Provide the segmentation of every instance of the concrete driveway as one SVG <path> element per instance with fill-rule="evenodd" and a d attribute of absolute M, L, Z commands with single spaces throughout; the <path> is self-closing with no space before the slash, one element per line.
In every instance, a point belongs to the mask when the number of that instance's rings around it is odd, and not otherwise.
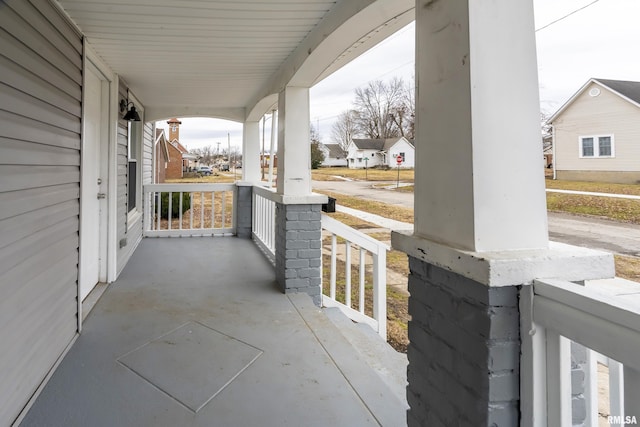
<path fill-rule="evenodd" d="M 610 220 L 559 213 L 550 212 L 548 216 L 549 228 L 549 235 L 552 240 L 573 245 L 604 250 L 615 253 L 632 256 L 640 256 L 640 226 Z M 365 198 L 412 209 L 414 205 L 414 197 L 413 193 L 398 192 L 386 189 L 374 188 L 385 184 L 393 186 L 396 182 L 337 181 L 312 181 L 313 188 L 352 196 Z"/>

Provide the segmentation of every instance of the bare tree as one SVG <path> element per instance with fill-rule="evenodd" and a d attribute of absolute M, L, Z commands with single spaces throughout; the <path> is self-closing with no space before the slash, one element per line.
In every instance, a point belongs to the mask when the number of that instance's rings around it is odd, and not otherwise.
<path fill-rule="evenodd" d="M 214 160 L 214 151 L 212 146 L 208 146 L 201 148 L 196 148 L 189 150 L 190 153 L 195 154 L 199 157 L 200 162 L 207 165 L 211 165 Z"/>
<path fill-rule="evenodd" d="M 358 136 L 356 125 L 356 114 L 354 110 L 348 110 L 341 113 L 333 124 L 331 134 L 333 142 L 339 144 L 342 149 L 346 151 L 351 138 Z"/>
<path fill-rule="evenodd" d="M 410 140 L 413 140 L 415 136 L 415 78 L 412 78 L 410 82 L 406 84 L 404 83 L 398 106 L 390 113 L 392 121 L 394 122 L 400 133 L 400 135 Z"/>
<path fill-rule="evenodd" d="M 355 102 L 356 126 L 359 132 L 369 138 L 375 139 L 402 136 L 404 131 L 403 126 L 408 120 L 407 108 L 403 104 L 403 98 L 405 94 L 405 82 L 400 78 L 394 78 L 388 83 L 378 80 L 370 82 L 365 88 L 357 88 L 355 92 L 356 96 Z"/>

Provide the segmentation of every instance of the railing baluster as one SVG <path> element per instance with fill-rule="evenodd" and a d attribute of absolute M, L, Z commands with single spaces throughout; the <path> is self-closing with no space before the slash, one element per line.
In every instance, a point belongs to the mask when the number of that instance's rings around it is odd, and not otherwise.
<path fill-rule="evenodd" d="M 264 229 L 266 233 L 266 237 L 267 245 L 269 248 L 273 248 L 274 243 L 272 229 L 273 231 L 273 224 L 275 221 L 274 217 L 273 219 L 272 211 L 269 206 L 266 210 L 266 226 Z M 268 201 L 267 203 L 266 201 L 267 205 L 269 205 Z"/>
<path fill-rule="evenodd" d="M 255 193 L 252 193 L 251 200 L 252 198 L 252 217 L 251 221 L 253 233 L 256 233 L 256 228 L 257 230 L 256 223 L 257 203 L 257 197 Z"/>
<path fill-rule="evenodd" d="M 331 240 L 331 256 L 330 279 L 330 298 L 335 300 L 336 296 L 336 276 L 337 264 L 336 260 L 337 252 L 337 235 L 332 233 Z"/>
<path fill-rule="evenodd" d="M 377 320 L 378 324 L 378 334 L 387 339 L 387 306 L 386 273 L 386 251 L 379 242 L 379 245 L 377 253 L 372 254 L 373 262 L 373 318 Z"/>
<path fill-rule="evenodd" d="M 267 247 L 271 247 L 270 234 L 268 231 L 269 229 L 269 223 L 268 225 L 269 217 L 268 204 L 266 200 L 262 199 L 262 210 L 260 216 L 260 229 L 261 237 L 264 242 L 267 246 Z"/>
<path fill-rule="evenodd" d="M 624 375 L 625 369 L 621 363 L 609 358 L 608 357 L 609 380 L 609 393 L 610 415 L 620 417 L 624 415 L 625 411 L 625 381 L 626 379 Z M 621 426 L 621 424 L 614 424 L 611 426 Z"/>
<path fill-rule="evenodd" d="M 153 193 L 157 195 L 158 204 L 157 202 L 157 230 L 161 230 L 161 211 L 162 213 L 161 207 L 162 201 L 161 203 L 162 193 L 160 192 L 156 192 L 158 193 Z"/>
<path fill-rule="evenodd" d="M 220 193 L 221 197 L 221 228 L 224 228 L 226 223 L 226 192 L 222 192 Z"/>
<path fill-rule="evenodd" d="M 346 255 L 345 268 L 345 305 L 351 308 L 351 242 L 346 241 L 345 246 Z"/>
<path fill-rule="evenodd" d="M 190 192 L 190 199 L 189 197 L 190 203 L 189 215 L 190 217 L 190 223 L 189 228 L 192 229 L 193 229 L 193 208 L 194 196 L 194 192 Z"/>
<path fill-rule="evenodd" d="M 570 426 L 572 421 L 571 388 L 571 355 L 570 340 L 560 335 L 551 329 L 547 329 L 546 333 L 547 341 L 546 345 L 547 353 L 546 357 L 547 371 L 547 425 L 552 426 Z"/>
<path fill-rule="evenodd" d="M 360 255 L 359 278 L 359 312 L 364 314 L 365 298 L 365 257 L 366 251 L 361 247 L 359 251 Z"/>
<path fill-rule="evenodd" d="M 586 360 L 584 372 L 585 376 L 584 383 L 584 398 L 586 406 L 586 414 L 585 427 L 598 427 L 598 381 L 597 353 L 586 347 Z"/>
<path fill-rule="evenodd" d="M 204 192 L 200 192 L 200 227 L 198 228 L 203 229 L 204 227 L 204 219 L 205 203 L 205 199 Z"/>
<path fill-rule="evenodd" d="M 180 192 L 179 195 L 179 228 L 180 230 L 183 229 L 182 223 L 183 215 L 183 192 Z"/>
<path fill-rule="evenodd" d="M 216 225 L 216 199 L 219 195 L 223 200 L 222 194 L 224 193 L 216 191 L 212 191 L 211 194 L 211 228 L 217 228 Z"/>
<path fill-rule="evenodd" d="M 172 223 L 171 225 L 172 217 L 172 196 L 173 192 L 169 192 L 168 207 L 168 230 L 171 230 L 172 228 Z"/>
<path fill-rule="evenodd" d="M 640 373 L 639 371 L 628 366 L 624 366 L 623 370 L 624 380 L 624 410 L 625 419 L 628 415 L 630 423 L 636 424 L 640 415 L 640 410 L 639 406 L 640 398 Z"/>

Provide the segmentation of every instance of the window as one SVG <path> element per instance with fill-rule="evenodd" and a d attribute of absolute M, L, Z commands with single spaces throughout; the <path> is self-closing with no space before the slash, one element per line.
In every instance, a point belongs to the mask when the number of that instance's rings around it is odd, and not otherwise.
<path fill-rule="evenodd" d="M 614 157 L 614 142 L 613 135 L 602 135 L 600 136 L 584 136 L 579 138 L 579 153 L 581 158 L 611 157 Z"/>
<path fill-rule="evenodd" d="M 607 136 L 603 137 L 599 137 L 598 139 L 599 143 L 599 155 L 602 156 L 606 156 L 610 157 L 612 155 L 611 144 L 611 137 Z"/>
<path fill-rule="evenodd" d="M 593 139 L 594 138 L 591 137 L 587 138 L 583 138 L 582 141 L 582 156 L 585 157 L 593 157 L 594 155 L 594 150 Z"/>
<path fill-rule="evenodd" d="M 130 121 L 128 124 L 128 163 L 127 186 L 127 211 L 130 216 L 142 210 L 141 205 L 142 198 L 139 193 L 141 178 L 141 150 L 142 140 L 143 122 Z"/>

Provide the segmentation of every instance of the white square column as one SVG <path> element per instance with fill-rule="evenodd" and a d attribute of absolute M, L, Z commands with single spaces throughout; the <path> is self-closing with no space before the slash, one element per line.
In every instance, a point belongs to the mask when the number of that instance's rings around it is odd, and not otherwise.
<path fill-rule="evenodd" d="M 278 133 L 277 162 L 277 193 L 286 196 L 306 196 L 311 194 L 310 132 L 310 120 L 309 89 L 305 87 L 292 87 L 288 86 L 279 94 L 278 107 Z"/>
<path fill-rule="evenodd" d="M 256 183 L 261 181 L 260 168 L 260 146 L 259 121 L 249 121 L 243 123 L 243 137 L 242 180 L 246 182 Z"/>
<path fill-rule="evenodd" d="M 539 101 L 532 1 L 499 0 L 490 2 L 476 1 L 446 1 L 418 0 L 416 6 L 416 77 L 417 85 L 415 216 L 415 235 L 460 249 L 480 252 L 547 248 L 548 240 L 544 178 L 540 162 L 542 147 L 539 120 Z"/>

